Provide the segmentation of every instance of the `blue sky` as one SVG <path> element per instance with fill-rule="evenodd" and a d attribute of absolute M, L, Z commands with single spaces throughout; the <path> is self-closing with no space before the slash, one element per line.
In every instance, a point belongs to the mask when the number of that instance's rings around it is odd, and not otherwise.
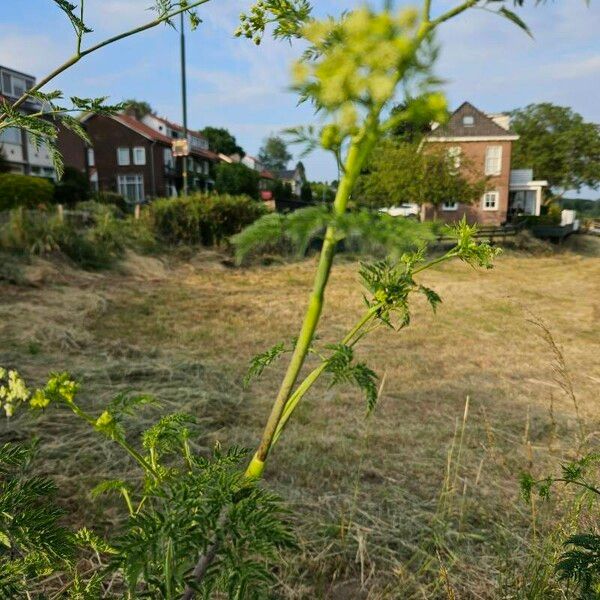
<path fill-rule="evenodd" d="M 600 122 L 600 5 L 593 0 L 588 8 L 583 0 L 565 0 L 537 6 L 530 0 L 519 13 L 534 32 L 534 41 L 507 21 L 477 9 L 443 26 L 438 37 L 442 52 L 435 72 L 447 82 L 444 87 L 452 107 L 467 99 L 486 112 L 497 112 L 544 100 L 572 107 L 590 121 Z M 232 36 L 239 14 L 252 0 L 213 0 L 200 11 L 205 23 L 188 37 L 189 117 L 190 127 L 223 126 L 229 128 L 249 154 L 256 154 L 264 137 L 283 128 L 312 122 L 314 117 L 309 106 L 298 106 L 294 95 L 287 90 L 290 64 L 299 52 L 299 47 L 267 39 L 260 48 Z M 89 57 L 55 81 L 53 87 L 78 96 L 109 95 L 113 101 L 131 97 L 147 100 L 161 115 L 181 120 L 178 33 L 167 27 L 161 27 L 115 45 Z M 41 77 L 73 53 L 74 41 L 69 24 L 51 0 L 30 0 L 26 2 L 4 2 L 0 27 L 0 63 Z M 150 0 L 87 0 L 88 20 L 95 32 L 88 37 L 91 42 L 148 20 Z M 304 159 L 310 179 L 335 179 L 335 163 L 326 154 L 318 152 Z M 315 0 L 319 14 L 335 14 L 363 3 L 350 0 Z M 433 0 L 434 9 L 440 11 L 454 3 L 447 0 Z"/>

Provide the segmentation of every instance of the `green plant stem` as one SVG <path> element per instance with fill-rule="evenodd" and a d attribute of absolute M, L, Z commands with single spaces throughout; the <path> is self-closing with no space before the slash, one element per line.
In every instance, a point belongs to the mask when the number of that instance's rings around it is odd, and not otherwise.
<path fill-rule="evenodd" d="M 449 20 L 465 11 L 474 6 L 480 1 L 478 0 L 466 0 L 466 1 L 442 14 L 441 16 L 426 24 L 428 30 L 433 29 L 442 23 Z"/>
<path fill-rule="evenodd" d="M 274 435 L 272 445 L 274 445 L 278 440 L 289 419 L 302 398 L 310 389 L 318 379 L 328 365 L 326 359 L 322 364 L 315 368 L 302 382 L 290 397 L 285 406 Z M 363 328 L 372 320 L 383 305 L 379 303 L 372 306 L 355 325 L 341 342 L 342 345 L 353 345 L 363 337 Z M 413 274 L 419 273 L 436 265 L 451 259 L 456 255 L 456 251 L 453 249 L 437 259 L 431 261 L 413 271 Z"/>
<path fill-rule="evenodd" d="M 81 45 L 79 40 L 77 51 L 73 56 L 41 80 L 33 87 L 22 95 L 12 106 L 13 110 L 19 108 L 31 95 L 39 90 L 59 75 L 74 65 L 86 56 L 104 47 L 155 27 L 177 16 L 181 13 L 193 9 L 210 1 L 211 0 L 197 0 L 184 7 L 181 7 L 167 14 L 152 20 L 138 27 L 116 35 L 106 39 L 84 50 L 81 50 Z M 0 125 L 6 118 L 6 113 L 0 113 Z"/>
<path fill-rule="evenodd" d="M 291 396 L 286 404 L 278 424 L 272 443 L 273 446 L 278 440 L 289 419 L 300 401 L 303 397 L 310 389 L 327 367 L 327 360 L 325 360 L 306 377 Z M 374 318 L 377 312 L 381 308 L 382 304 L 376 304 L 369 309 L 345 337 L 341 343 L 344 345 L 352 344 L 354 338 L 362 329 L 367 324 Z"/>
<path fill-rule="evenodd" d="M 151 474 L 154 478 L 158 479 L 158 474 L 154 468 L 149 464 L 139 452 L 124 440 L 115 437 L 111 437 L 112 440 L 123 448 L 145 471 Z M 84 420 L 96 430 L 96 419 L 84 411 L 74 403 L 70 402 L 67 404 L 74 414 Z"/>
<path fill-rule="evenodd" d="M 330 273 L 337 241 L 335 225 L 328 225 L 325 236 L 310 298 L 308 307 L 292 357 L 268 419 L 259 445 L 254 458 L 247 471 L 247 476 L 254 478 L 260 477 L 276 431 L 292 389 L 296 382 L 309 350 L 321 315 L 324 301 L 324 293 Z M 365 159 L 377 139 L 376 131 L 380 109 L 371 114 L 362 132 L 352 140 L 345 165 L 345 172 L 337 192 L 333 210 L 335 216 L 344 215 L 350 195 Z"/>

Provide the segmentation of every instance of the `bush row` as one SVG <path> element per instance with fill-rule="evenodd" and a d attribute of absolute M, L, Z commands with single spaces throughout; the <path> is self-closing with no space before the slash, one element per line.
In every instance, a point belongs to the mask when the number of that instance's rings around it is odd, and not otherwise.
<path fill-rule="evenodd" d="M 127 248 L 143 253 L 154 251 L 161 245 L 216 245 L 266 213 L 262 203 L 246 197 L 199 195 L 185 198 L 157 200 L 144 210 L 141 219 L 137 220 L 130 215 L 125 215 L 117 206 L 88 201 L 76 205 L 76 210 L 67 214 L 63 221 L 54 209 L 32 209 L 21 206 L 0 214 L 0 249 L 26 255 L 42 255 L 60 251 L 85 269 L 99 269 L 109 267 L 122 256 Z"/>
<path fill-rule="evenodd" d="M 0 211 L 21 207 L 30 209 L 57 204 L 72 207 L 76 204 L 92 198 L 98 202 L 115 204 L 125 211 L 127 204 L 121 195 L 110 192 L 104 192 L 92 195 L 86 175 L 71 167 L 66 167 L 64 175 L 60 182 L 56 183 L 44 178 L 10 173 L 0 174 Z"/>
<path fill-rule="evenodd" d="M 267 212 L 264 205 L 260 202 L 244 196 L 200 194 L 181 198 L 155 200 L 149 207 L 151 226 L 160 240 L 168 244 L 202 244 L 208 246 L 221 243 L 225 239 L 237 233 Z"/>

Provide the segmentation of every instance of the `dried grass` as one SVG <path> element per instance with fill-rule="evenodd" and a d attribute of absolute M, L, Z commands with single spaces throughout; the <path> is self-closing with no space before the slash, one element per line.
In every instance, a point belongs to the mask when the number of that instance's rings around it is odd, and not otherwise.
<path fill-rule="evenodd" d="M 600 431 L 595 403 L 600 372 L 600 265 L 598 259 L 567 252 L 548 256 L 505 255 L 493 272 L 477 273 L 455 263 L 427 274 L 425 281 L 445 299 L 436 317 L 420 301 L 415 307 L 412 326 L 398 335 L 389 331 L 365 340 L 358 353 L 387 377 L 380 406 L 369 422 L 365 422 L 363 401 L 352 390 L 318 387 L 297 413 L 269 467 L 266 479 L 295 509 L 300 548 L 292 560 L 282 559 L 278 595 L 287 598 L 561 598 L 549 566 L 565 523 L 555 517 L 571 509 L 568 496 L 549 506 L 536 506 L 535 539 L 531 507 L 519 500 L 518 471 L 530 467 L 538 474 L 548 473 L 580 443 L 573 400 L 555 383 L 554 356 L 527 320 L 532 313 L 545 322 L 570 369 L 571 384 L 588 431 Z M 52 285 L 32 289 L 0 283 L 0 364 L 19 367 L 33 382 L 41 382 L 49 371 L 68 369 L 82 381 L 86 404 L 99 409 L 114 393 L 128 388 L 152 393 L 164 403 L 162 411 L 188 410 L 200 418 L 203 434 L 195 442 L 201 450 L 215 443 L 254 445 L 284 365 L 275 366 L 248 392 L 241 387 L 245 366 L 253 354 L 293 335 L 300 321 L 315 261 L 242 269 L 229 269 L 218 254 L 204 252 L 127 267 L 119 272 L 84 277 L 65 270 Z M 1 439 L 41 436 L 41 470 L 56 478 L 76 524 L 95 514 L 101 527 L 114 527 L 115 512 L 110 505 L 93 505 L 86 493 L 98 480 L 132 468 L 110 443 L 95 438 L 64 413 L 52 411 L 33 421 L 22 416 L 3 426 Z M 337 340 L 362 310 L 356 263 L 343 261 L 333 270 L 321 335 L 322 343 Z M 155 417 L 145 411 L 130 424 L 133 436 Z M 538 542 L 548 531 L 555 536 L 545 545 Z M 588 434 L 587 444 L 598 444 L 598 438 Z"/>

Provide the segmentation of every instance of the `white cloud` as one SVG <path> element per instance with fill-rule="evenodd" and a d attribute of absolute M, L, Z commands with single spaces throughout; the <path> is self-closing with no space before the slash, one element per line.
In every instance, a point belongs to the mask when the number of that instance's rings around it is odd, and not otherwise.
<path fill-rule="evenodd" d="M 600 55 L 581 58 L 576 56 L 571 56 L 570 58 L 542 67 L 538 73 L 539 78 L 546 77 L 557 80 L 561 80 L 584 79 L 594 77 L 600 77 Z"/>
<path fill-rule="evenodd" d="M 3 64 L 12 68 L 35 75 L 48 72 L 66 60 L 69 55 L 69 49 L 66 44 L 55 39 L 45 34 L 32 34 L 19 29 L 0 25 L 0 56 Z"/>

